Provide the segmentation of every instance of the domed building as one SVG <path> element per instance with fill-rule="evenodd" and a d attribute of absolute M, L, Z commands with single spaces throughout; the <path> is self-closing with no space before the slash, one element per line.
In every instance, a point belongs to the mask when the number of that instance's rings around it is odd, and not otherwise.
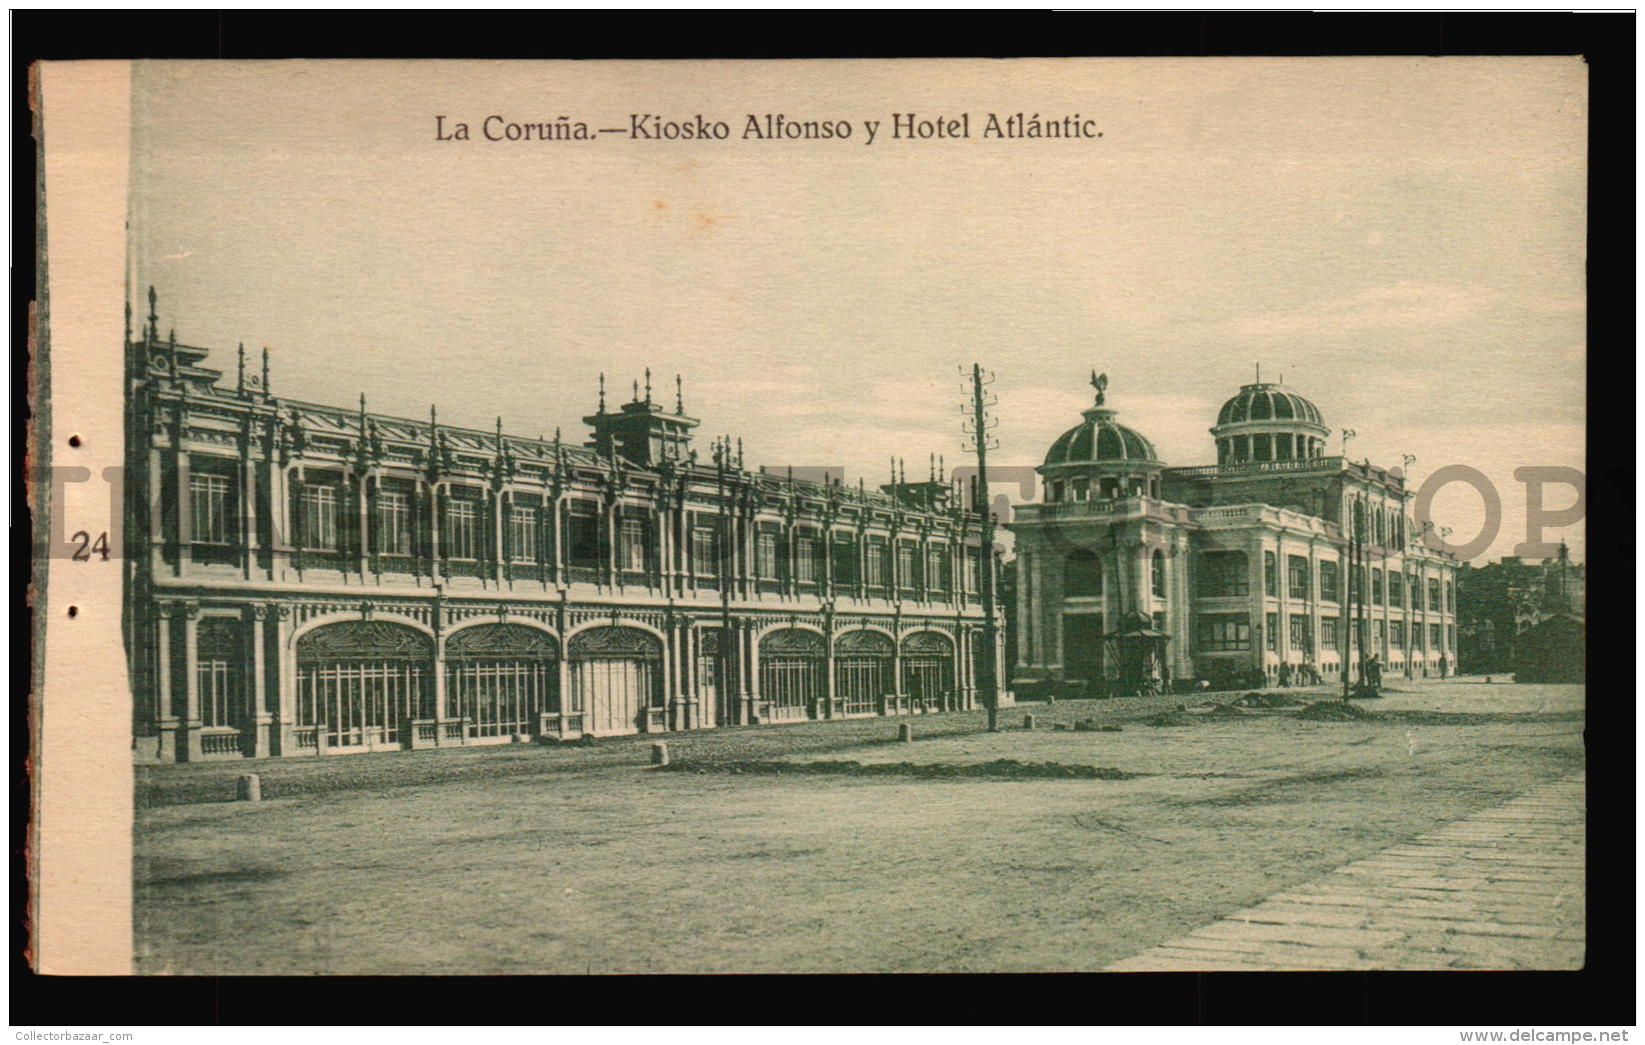
<path fill-rule="evenodd" d="M 1066 500 L 1081 501 L 1093 499 L 1109 500 L 1122 495 L 1158 497 L 1162 464 L 1152 443 L 1138 432 L 1117 422 L 1117 411 L 1102 405 L 1103 395 L 1099 392 L 1097 405 L 1084 411 L 1081 423 L 1068 430 L 1053 443 L 1038 471 L 1044 477 L 1048 500 L 1055 502 Z"/>
<path fill-rule="evenodd" d="M 1092 374 L 1097 400 L 1049 448 L 1041 466 L 1043 500 L 1018 507 L 1010 527 L 1016 538 L 1013 689 L 1025 694 L 1042 685 L 1121 694 L 1208 682 L 1218 689 L 1341 682 L 1344 667 L 1376 661 L 1374 670 L 1420 677 L 1452 673 L 1456 662 L 1454 558 L 1423 543 L 1408 516 L 1411 496 L 1400 473 L 1326 452 L 1331 431 L 1315 403 L 1277 381 L 1245 384 L 1223 404 L 1211 429 L 1217 464 L 1168 467 L 1152 442 L 1106 403 L 1107 380 Z"/>
<path fill-rule="evenodd" d="M 1319 410 L 1311 402 L 1278 384 L 1260 382 L 1240 387 L 1240 392 L 1225 403 L 1211 432 L 1216 440 L 1218 464 L 1309 459 L 1322 457 L 1330 430 L 1323 424 Z"/>

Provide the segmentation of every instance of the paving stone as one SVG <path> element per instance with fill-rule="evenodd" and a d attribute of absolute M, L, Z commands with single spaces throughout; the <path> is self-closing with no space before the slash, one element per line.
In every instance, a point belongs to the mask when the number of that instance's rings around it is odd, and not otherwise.
<path fill-rule="evenodd" d="M 1115 970 L 1168 969 L 1581 969 L 1585 956 L 1585 777 L 1580 774 L 1346 866 L 1109 967 Z"/>

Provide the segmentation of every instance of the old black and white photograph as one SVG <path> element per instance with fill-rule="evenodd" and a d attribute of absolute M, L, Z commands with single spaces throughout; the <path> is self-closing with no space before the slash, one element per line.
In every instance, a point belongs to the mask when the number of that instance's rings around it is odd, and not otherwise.
<path fill-rule="evenodd" d="M 1580 970 L 1586 962 L 1586 71 L 1581 57 L 737 62 L 132 62 L 118 347 L 119 526 L 84 534 L 85 555 L 116 558 L 125 693 L 103 693 L 130 742 L 130 972 L 146 975 L 371 975 Z"/>

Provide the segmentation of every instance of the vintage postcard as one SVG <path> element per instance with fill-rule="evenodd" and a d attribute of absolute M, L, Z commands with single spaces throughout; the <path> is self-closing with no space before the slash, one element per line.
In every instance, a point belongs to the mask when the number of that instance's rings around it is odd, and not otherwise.
<path fill-rule="evenodd" d="M 39 568 L 35 960 L 47 972 L 165 974 L 797 973 L 1575 969 L 1585 964 L 1586 64 L 1573 57 L 612 62 L 353 61 L 44 63 L 34 78 L 45 203 L 35 371 L 41 426 L 31 465 L 50 553 Z"/>

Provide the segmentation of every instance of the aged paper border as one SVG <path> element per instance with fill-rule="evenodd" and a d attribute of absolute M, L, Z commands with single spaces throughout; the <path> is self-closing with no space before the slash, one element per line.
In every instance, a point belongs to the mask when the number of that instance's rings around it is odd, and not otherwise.
<path fill-rule="evenodd" d="M 37 409 L 31 489 L 47 535 L 44 558 L 36 556 L 35 609 L 43 653 L 34 702 L 32 923 L 35 966 L 42 973 L 60 975 L 128 974 L 131 970 L 132 776 L 126 694 L 129 690 L 121 627 L 121 557 L 73 562 L 67 537 L 77 530 L 110 528 L 110 544 L 118 549 L 121 512 L 111 495 L 123 455 L 122 318 L 130 115 L 130 63 L 123 61 L 42 63 L 35 70 L 33 102 L 42 161 L 41 196 L 50 200 L 49 221 L 41 218 L 42 259 L 33 380 Z M 53 402 L 52 390 L 73 391 Z"/>

